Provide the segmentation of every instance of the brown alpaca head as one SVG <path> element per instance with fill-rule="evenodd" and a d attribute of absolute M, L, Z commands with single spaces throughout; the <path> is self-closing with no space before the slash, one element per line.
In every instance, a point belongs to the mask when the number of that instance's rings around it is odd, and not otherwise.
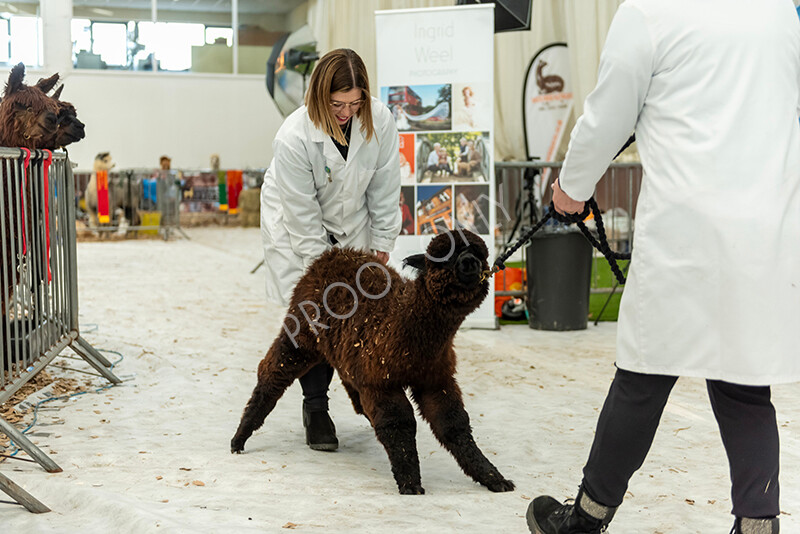
<path fill-rule="evenodd" d="M 60 96 L 64 86 L 62 84 L 51 97 L 56 102 L 58 110 L 57 117 L 57 130 L 54 137 L 49 145 L 42 148 L 52 149 L 64 147 L 85 137 L 85 125 L 77 117 L 77 113 L 74 105 L 66 101 L 60 100 Z"/>
<path fill-rule="evenodd" d="M 31 149 L 42 148 L 45 140 L 53 136 L 57 128 L 58 108 L 56 102 L 46 96 L 44 88 L 49 91 L 55 82 L 52 77 L 41 80 L 35 86 L 28 86 L 22 82 L 25 72 L 23 63 L 19 63 L 11 70 L 0 105 L 0 145 L 8 147 L 22 147 Z"/>
<path fill-rule="evenodd" d="M 462 228 L 439 235 L 432 240 L 425 253 L 406 258 L 405 263 L 420 270 L 420 278 L 428 292 L 440 302 L 470 311 L 478 307 L 488 294 L 489 286 L 488 278 L 484 278 L 483 273 L 488 270 L 488 250 L 483 240 L 475 234 Z"/>

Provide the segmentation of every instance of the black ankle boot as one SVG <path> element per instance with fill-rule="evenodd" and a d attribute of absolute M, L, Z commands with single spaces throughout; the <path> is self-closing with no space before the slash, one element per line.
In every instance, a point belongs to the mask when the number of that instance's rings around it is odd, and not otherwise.
<path fill-rule="evenodd" d="M 306 433 L 306 443 L 312 450 L 333 451 L 338 448 L 338 440 L 336 436 L 335 426 L 327 411 L 308 411 L 304 404 L 303 411 L 303 423 Z"/>
<path fill-rule="evenodd" d="M 779 518 L 763 519 L 741 518 L 737 517 L 733 529 L 731 530 L 731 534 L 779 534 Z"/>
<path fill-rule="evenodd" d="M 581 486 L 574 503 L 564 504 L 549 496 L 539 496 L 530 503 L 526 515 L 527 522 L 531 532 L 535 534 L 598 534 L 604 532 L 614 515 L 616 507 L 606 507 L 596 502 L 589 497 Z"/>

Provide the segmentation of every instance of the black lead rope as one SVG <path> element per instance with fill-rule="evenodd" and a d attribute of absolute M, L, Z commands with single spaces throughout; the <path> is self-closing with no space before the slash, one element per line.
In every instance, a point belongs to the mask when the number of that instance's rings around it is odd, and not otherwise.
<path fill-rule="evenodd" d="M 605 232 L 604 224 L 597 204 L 593 196 L 585 204 L 583 212 L 561 215 L 555 209 L 551 200 L 549 212 L 539 221 L 514 244 L 496 259 L 491 269 L 483 273 L 485 278 L 505 269 L 505 261 L 524 244 L 529 241 L 536 232 L 551 218 L 563 223 L 570 224 L 575 223 L 592 246 L 601 252 L 608 262 L 618 282 L 622 285 L 627 281 L 617 263 L 617 260 L 628 260 L 632 257 L 630 253 L 621 253 L 611 250 Z M 594 214 L 599 240 L 595 238 L 583 222 L 590 213 Z M 634 134 L 629 137 L 613 159 L 615 159 L 636 140 Z"/>
<path fill-rule="evenodd" d="M 617 280 L 621 285 L 625 285 L 626 279 L 616 260 L 629 260 L 632 254 L 615 252 L 609 246 L 600 210 L 593 196 L 587 201 L 583 212 L 563 215 L 556 211 L 551 201 L 549 212 L 494 261 L 492 269 L 485 274 L 489 276 L 505 269 L 505 261 L 523 245 L 531 239 L 536 232 L 544 226 L 551 218 L 563 223 L 569 224 L 576 223 L 582 233 L 592 246 L 601 252 L 608 262 Z M 583 221 L 588 217 L 590 213 L 594 215 L 599 239 L 596 239 Z"/>

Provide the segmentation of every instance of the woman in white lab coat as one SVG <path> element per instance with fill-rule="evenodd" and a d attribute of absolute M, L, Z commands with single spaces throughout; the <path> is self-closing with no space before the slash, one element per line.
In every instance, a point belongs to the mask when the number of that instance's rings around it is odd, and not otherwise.
<path fill-rule="evenodd" d="M 294 286 L 306 267 L 324 252 L 334 246 L 354 247 L 375 252 L 385 264 L 401 229 L 401 215 L 398 204 L 400 190 L 399 139 L 393 116 L 386 106 L 370 95 L 367 71 L 361 58 L 353 50 L 337 48 L 320 59 L 311 76 L 304 105 L 286 118 L 273 143 L 273 159 L 266 173 L 261 192 L 261 224 L 266 272 L 267 298 L 284 306 L 288 305 Z M 316 450 L 335 450 L 338 446 L 334 425 L 328 414 L 327 390 L 334 370 L 324 363 L 312 368 L 300 381 L 304 392 L 303 418 L 308 446 Z"/>
<path fill-rule="evenodd" d="M 673 0 L 629 0 L 621 5 L 609 30 L 600 63 L 597 86 L 586 100 L 584 113 L 575 126 L 560 178 L 553 188 L 554 207 L 561 213 L 580 212 L 617 150 L 634 129 L 645 175 L 636 211 L 636 231 L 630 271 L 620 306 L 617 349 L 617 372 L 601 413 L 580 491 L 574 505 L 561 505 L 551 497 L 537 497 L 528 509 L 528 524 L 537 533 L 601 532 L 623 499 L 629 480 L 645 459 L 670 392 L 678 376 L 704 377 L 729 461 L 736 533 L 777 533 L 779 445 L 775 411 L 770 399 L 770 384 L 800 381 L 800 134 L 797 118 L 800 99 L 800 25 L 791 0 Z"/>

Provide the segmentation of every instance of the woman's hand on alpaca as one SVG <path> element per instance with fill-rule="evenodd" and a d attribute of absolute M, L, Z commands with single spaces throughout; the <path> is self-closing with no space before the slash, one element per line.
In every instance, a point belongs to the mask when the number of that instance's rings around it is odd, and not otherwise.
<path fill-rule="evenodd" d="M 375 251 L 375 252 L 382 264 L 387 264 L 388 260 L 389 260 L 389 253 L 387 252 L 379 251 Z"/>

